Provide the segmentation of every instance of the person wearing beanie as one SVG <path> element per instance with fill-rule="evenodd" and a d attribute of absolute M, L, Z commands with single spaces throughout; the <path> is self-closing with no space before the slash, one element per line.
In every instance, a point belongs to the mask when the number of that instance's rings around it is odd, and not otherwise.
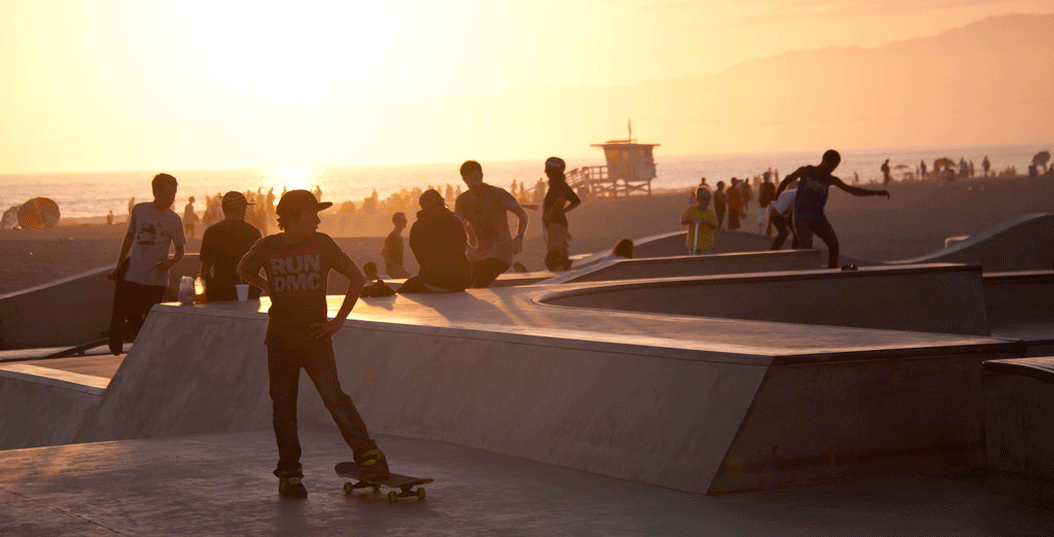
<path fill-rule="evenodd" d="M 470 282 L 470 267 L 466 254 L 466 234 L 463 224 L 453 213 L 446 208 L 442 195 L 433 188 L 424 192 L 419 198 L 420 210 L 410 232 L 409 241 L 410 247 L 420 267 L 419 274 L 408 279 L 399 289 L 399 293 L 423 293 L 463 291 Z"/>

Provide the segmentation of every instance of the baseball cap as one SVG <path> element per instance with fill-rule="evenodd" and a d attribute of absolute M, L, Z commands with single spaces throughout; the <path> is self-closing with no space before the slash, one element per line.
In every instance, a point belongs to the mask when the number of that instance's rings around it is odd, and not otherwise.
<path fill-rule="evenodd" d="M 560 172 L 564 171 L 566 165 L 563 159 L 556 157 L 549 157 L 545 162 L 545 170 L 552 170 Z"/>
<path fill-rule="evenodd" d="M 235 191 L 225 193 L 222 199 L 221 206 L 224 211 L 241 208 L 250 205 L 254 205 L 253 203 L 249 203 L 243 193 Z"/>
<path fill-rule="evenodd" d="M 319 202 L 311 192 L 301 189 L 287 191 L 281 198 L 276 208 L 276 214 L 294 214 L 305 210 L 320 211 L 328 208 L 332 206 L 333 202 Z"/>

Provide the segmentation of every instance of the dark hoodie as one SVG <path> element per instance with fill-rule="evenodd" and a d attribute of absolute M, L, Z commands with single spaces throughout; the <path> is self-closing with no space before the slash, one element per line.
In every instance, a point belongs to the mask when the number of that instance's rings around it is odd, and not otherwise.
<path fill-rule="evenodd" d="M 409 245 L 420 267 L 419 276 L 428 285 L 450 290 L 465 290 L 470 279 L 470 266 L 465 254 L 466 246 L 466 236 L 464 226 L 459 218 L 441 204 L 418 212 L 416 221 L 411 228 L 409 236 Z"/>

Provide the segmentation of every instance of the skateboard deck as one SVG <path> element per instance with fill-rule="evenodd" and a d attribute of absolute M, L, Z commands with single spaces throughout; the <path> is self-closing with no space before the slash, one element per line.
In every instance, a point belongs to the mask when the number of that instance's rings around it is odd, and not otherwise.
<path fill-rule="evenodd" d="M 127 299 L 124 289 L 124 278 L 128 269 L 129 259 L 125 258 L 119 266 L 116 274 L 115 283 L 115 287 L 110 327 L 108 334 L 108 343 L 111 353 L 116 356 L 123 352 L 123 346 L 126 332 L 125 319 L 127 309 L 125 303 Z"/>
<path fill-rule="evenodd" d="M 375 493 L 379 493 L 382 486 L 400 491 L 391 490 L 388 494 L 388 498 L 391 503 L 396 503 L 399 498 L 415 497 L 419 500 L 424 500 L 426 496 L 426 491 L 421 485 L 432 483 L 434 480 L 430 478 L 420 478 L 391 473 L 387 477 L 379 478 L 360 475 L 360 470 L 354 462 L 343 462 L 335 465 L 335 471 L 338 476 L 359 480 L 355 483 L 349 482 L 344 483 L 344 492 L 348 495 L 352 495 L 356 489 L 372 488 Z"/>

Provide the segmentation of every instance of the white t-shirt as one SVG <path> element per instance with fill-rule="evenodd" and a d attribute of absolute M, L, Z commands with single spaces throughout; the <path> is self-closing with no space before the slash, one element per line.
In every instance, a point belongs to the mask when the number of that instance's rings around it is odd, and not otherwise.
<path fill-rule="evenodd" d="M 778 198 L 769 205 L 771 211 L 786 217 L 794 206 L 797 193 L 797 188 L 793 189 L 789 189 L 782 192 Z"/>
<path fill-rule="evenodd" d="M 158 212 L 151 203 L 141 203 L 134 206 L 128 223 L 128 232 L 133 234 L 133 241 L 129 256 L 129 267 L 125 277 L 126 281 L 152 286 L 167 286 L 169 277 L 167 270 L 163 271 L 158 270 L 156 264 L 168 258 L 171 245 L 182 246 L 186 243 L 182 223 L 178 215 L 169 208 Z"/>

